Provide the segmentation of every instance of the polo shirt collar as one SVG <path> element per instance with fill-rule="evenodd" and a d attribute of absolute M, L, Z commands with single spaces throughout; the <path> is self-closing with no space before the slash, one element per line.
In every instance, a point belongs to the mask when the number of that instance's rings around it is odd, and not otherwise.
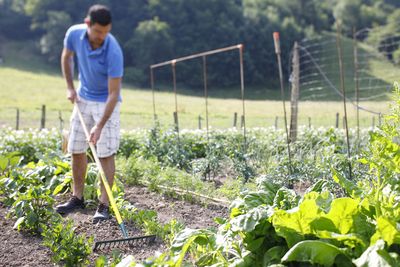
<path fill-rule="evenodd" d="M 87 39 L 86 40 L 87 49 L 88 49 L 91 55 L 98 55 L 102 53 L 105 49 L 108 43 L 109 39 L 109 37 L 108 33 L 101 47 L 97 48 L 98 49 L 92 50 L 92 49 L 89 42 L 88 36 L 87 29 L 81 33 L 80 39 L 83 40 Z"/>

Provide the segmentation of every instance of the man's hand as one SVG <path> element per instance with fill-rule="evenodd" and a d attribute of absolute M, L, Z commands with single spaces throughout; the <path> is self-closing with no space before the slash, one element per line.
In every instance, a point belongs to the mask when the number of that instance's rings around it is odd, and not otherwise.
<path fill-rule="evenodd" d="M 93 143 L 95 146 L 100 137 L 102 129 L 100 126 L 96 125 L 90 130 L 89 138 L 89 142 Z"/>
<path fill-rule="evenodd" d="M 77 102 L 78 98 L 77 99 L 77 94 L 75 89 L 69 89 L 71 88 L 67 89 L 67 99 L 71 101 L 71 103 L 73 103 Z"/>

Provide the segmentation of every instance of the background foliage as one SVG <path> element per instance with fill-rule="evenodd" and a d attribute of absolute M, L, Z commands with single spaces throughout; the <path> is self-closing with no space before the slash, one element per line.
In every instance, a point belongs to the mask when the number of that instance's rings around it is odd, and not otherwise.
<path fill-rule="evenodd" d="M 148 85 L 148 66 L 154 63 L 198 52 L 241 43 L 245 44 L 246 84 L 258 85 L 273 81 L 277 74 L 272 38 L 272 32 L 277 31 L 281 32 L 282 51 L 288 51 L 296 41 L 334 29 L 336 20 L 340 20 L 343 24 L 344 33 L 351 36 L 353 27 L 359 29 L 383 25 L 393 34 L 398 20 L 397 1 L 383 0 L 335 0 L 331 1 L 305 0 L 298 1 L 286 0 L 227 0 L 223 1 L 211 0 L 140 0 L 136 1 L 120 0 L 101 0 L 96 2 L 108 5 L 113 12 L 113 28 L 112 33 L 116 36 L 124 50 L 126 74 L 124 80 L 140 85 Z M 49 62 L 58 64 L 64 33 L 71 24 L 83 22 L 87 9 L 96 1 L 86 0 L 79 1 L 33 0 L 0 0 L 0 38 L 25 40 L 31 39 L 36 41 L 38 49 Z M 231 52 L 223 55 L 210 57 L 208 61 L 209 83 L 218 87 L 230 87 L 239 85 L 238 76 L 239 69 L 237 53 Z M 178 82 L 202 90 L 201 61 L 193 61 L 188 63 L 178 65 L 179 76 L 185 77 L 185 80 L 178 78 Z M 157 81 L 170 83 L 171 71 L 167 68 L 156 72 Z M 282 58 L 284 62 L 288 62 L 288 58 Z M 385 34 L 384 30 L 376 34 Z M 290 54 L 286 52 L 285 57 Z"/>

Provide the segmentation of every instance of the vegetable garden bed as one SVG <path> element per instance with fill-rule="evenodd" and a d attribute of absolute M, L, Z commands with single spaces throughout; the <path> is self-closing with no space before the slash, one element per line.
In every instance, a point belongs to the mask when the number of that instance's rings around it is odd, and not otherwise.
<path fill-rule="evenodd" d="M 202 228 L 215 227 L 216 223 L 212 220 L 216 217 L 226 217 L 228 213 L 227 208 L 215 206 L 216 205 L 205 206 L 201 204 L 192 203 L 150 191 L 143 187 L 125 187 L 126 196 L 126 200 L 133 204 L 138 208 L 142 210 L 152 210 L 156 212 L 159 223 L 167 223 L 174 218 L 188 227 L 195 228 Z M 7 208 L 0 204 L 0 224 L 2 228 L 0 232 L 0 263 L 9 266 L 54 266 L 51 260 L 51 254 L 48 248 L 43 245 L 41 237 L 26 233 L 17 231 L 13 229 L 15 221 L 10 219 L 5 218 Z M 76 212 L 68 215 L 67 217 L 73 219 L 77 234 L 84 234 L 88 237 L 94 235 L 98 240 L 121 238 L 121 233 L 114 218 L 111 220 L 97 224 L 92 224 L 92 217 L 95 211 L 92 207 L 80 212 Z M 122 254 L 114 257 L 122 257 L 127 254 L 133 255 L 137 261 L 144 261 L 145 259 L 154 255 L 156 251 L 161 252 L 165 250 L 165 243 L 158 238 L 154 244 L 134 247 L 119 248 L 119 252 L 115 251 L 115 255 Z M 109 249 L 107 250 L 102 250 L 92 254 L 89 258 L 92 266 L 95 260 L 102 255 L 106 255 L 111 259 L 113 251 Z M 130 236 L 144 235 L 143 231 L 133 224 L 128 222 L 127 226 Z"/>
<path fill-rule="evenodd" d="M 113 266 L 121 260 L 134 266 L 211 266 L 215 267 L 236 266 L 397 266 L 400 258 L 400 236 L 398 228 L 400 221 L 400 193 L 399 180 L 400 144 L 398 130 L 400 126 L 400 88 L 396 87 L 395 103 L 390 116 L 385 116 L 382 126 L 375 130 L 362 131 L 359 139 L 352 130 L 350 137 L 351 149 L 349 159 L 343 129 L 303 129 L 295 142 L 291 143 L 293 154 L 289 161 L 282 132 L 271 129 L 254 129 L 248 132 L 245 147 L 241 133 L 235 130 L 215 131 L 207 139 L 202 131 L 184 132 L 178 137 L 175 132 L 156 127 L 148 131 L 124 132 L 117 160 L 117 174 L 113 193 L 131 235 L 157 234 L 157 242 L 151 246 L 128 249 L 119 254 L 107 251 L 104 256 L 91 253 L 92 237 L 100 240 L 121 237 L 116 224 L 111 221 L 96 225 L 90 224 L 98 194 L 97 185 L 97 169 L 90 162 L 86 179 L 85 198 L 91 205 L 87 211 L 70 215 L 63 219 L 54 213 L 55 197 L 59 202 L 68 195 L 61 194 L 70 190 L 71 174 L 69 158 L 57 150 L 60 138 L 45 132 L 0 132 L 0 184 L 1 210 L 4 215 L 6 207 L 12 222 L 1 220 L 5 230 L 3 244 L 11 244 L 3 247 L 2 258 L 11 265 L 29 265 L 36 259 L 43 261 L 33 264 L 47 266 L 46 256 L 50 256 L 55 263 L 71 266 L 82 265 Z M 229 210 L 209 204 L 204 207 L 193 202 L 198 196 L 230 203 Z M 177 200 L 158 193 L 162 192 L 182 196 L 186 201 Z M 26 231 L 44 237 L 40 244 L 40 237 L 26 236 Z M 20 233 L 11 230 L 13 222 Z M 173 193 L 178 188 L 179 194 Z"/>

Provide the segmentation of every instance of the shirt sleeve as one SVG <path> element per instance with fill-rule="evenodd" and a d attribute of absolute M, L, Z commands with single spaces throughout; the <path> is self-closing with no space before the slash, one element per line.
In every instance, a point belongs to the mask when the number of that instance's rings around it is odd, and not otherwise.
<path fill-rule="evenodd" d="M 123 56 L 122 51 L 117 42 L 112 45 L 112 49 L 110 49 L 110 53 L 108 53 L 108 69 L 107 74 L 108 72 L 108 77 L 113 78 L 119 78 L 123 76 Z"/>
<path fill-rule="evenodd" d="M 65 35 L 64 41 L 63 42 L 64 48 L 66 48 L 71 51 L 75 52 L 73 45 L 72 35 L 73 35 L 72 27 L 68 29 Z"/>

